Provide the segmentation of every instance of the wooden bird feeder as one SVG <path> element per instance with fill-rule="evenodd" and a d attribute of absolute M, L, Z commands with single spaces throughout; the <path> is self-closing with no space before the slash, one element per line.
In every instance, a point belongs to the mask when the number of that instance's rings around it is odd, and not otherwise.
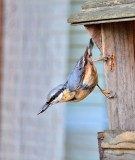
<path fill-rule="evenodd" d="M 109 131 L 99 132 L 98 134 L 100 157 L 101 160 L 135 160 L 135 0 L 92 0 L 83 4 L 81 12 L 72 16 L 68 20 L 68 22 L 74 25 L 76 24 L 80 24 L 84 25 L 93 39 L 97 46 L 104 55 L 108 55 L 110 57 L 108 61 L 105 62 L 105 71 L 106 87 L 109 92 L 111 90 L 116 93 L 116 98 L 107 100 L 108 111 L 109 121 Z"/>

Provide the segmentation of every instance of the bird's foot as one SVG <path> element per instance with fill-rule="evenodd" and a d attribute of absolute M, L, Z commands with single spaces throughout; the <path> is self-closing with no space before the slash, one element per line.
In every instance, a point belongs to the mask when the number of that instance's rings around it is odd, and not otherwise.
<path fill-rule="evenodd" d="M 103 90 L 97 83 L 97 85 L 100 90 L 108 99 L 115 98 L 116 97 L 116 93 L 112 92 L 114 91 L 107 92 L 109 91 Z"/>
<path fill-rule="evenodd" d="M 116 93 L 111 90 L 110 92 L 105 91 L 107 90 L 102 90 L 102 93 L 109 99 L 115 98 L 116 97 Z"/>
<path fill-rule="evenodd" d="M 103 58 L 100 58 L 104 60 L 102 61 L 107 61 L 112 57 L 109 55 L 105 55 L 104 57 L 102 53 L 101 57 Z"/>
<path fill-rule="evenodd" d="M 95 60 L 93 60 L 93 62 L 102 61 L 107 61 L 112 57 L 109 55 L 105 55 L 105 56 L 102 54 L 101 53 L 99 59 Z"/>

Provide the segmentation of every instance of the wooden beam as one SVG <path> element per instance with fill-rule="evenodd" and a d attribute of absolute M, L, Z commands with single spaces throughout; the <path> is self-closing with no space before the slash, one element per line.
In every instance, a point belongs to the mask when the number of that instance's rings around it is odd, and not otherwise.
<path fill-rule="evenodd" d="M 112 99 L 107 99 L 108 106 L 109 124 L 109 129 L 114 130 L 118 129 L 121 130 L 135 130 L 135 84 L 134 86 L 135 78 L 135 21 L 130 21 L 132 22 L 126 22 L 112 23 L 102 24 L 100 29 L 99 25 L 91 26 L 92 25 L 87 26 L 87 30 L 91 35 L 101 52 L 106 56 L 106 55 L 110 55 L 111 57 L 110 61 L 105 62 L 105 69 L 106 89 L 109 91 L 113 90 L 112 91 L 116 93 L 116 98 Z"/>
<path fill-rule="evenodd" d="M 85 25 L 85 27 L 88 32 L 92 38 L 94 42 L 97 46 L 101 52 L 102 53 L 103 52 L 102 49 L 102 44 L 101 29 L 101 25 L 99 24 L 97 25 Z"/>
<path fill-rule="evenodd" d="M 106 63 L 105 64 L 105 72 L 106 86 L 108 91 L 113 90 L 111 91 L 116 92 L 116 98 L 109 100 L 107 100 L 108 105 L 109 123 L 109 129 L 114 130 L 118 129 L 121 130 L 135 130 L 135 84 L 134 86 L 135 78 L 135 26 L 135 22 L 131 20 L 131 22 L 109 23 L 111 24 L 102 24 L 102 42 L 103 54 L 106 55 L 114 55 L 114 71 L 111 71 L 111 69 L 110 62 Z"/>
<path fill-rule="evenodd" d="M 96 0 L 91 0 L 87 2 L 86 2 L 82 5 L 82 9 L 87 9 L 91 8 L 104 7 L 114 6 L 118 5 L 127 4 L 135 3 L 135 1 L 133 0 L 115 0 L 117 1 L 113 0 L 102 0 L 94 1 Z"/>
<path fill-rule="evenodd" d="M 110 139 L 116 135 L 122 133 L 124 139 L 127 139 L 127 131 L 131 130 L 135 130 L 135 84 L 134 86 L 135 80 L 135 21 L 129 21 L 131 22 L 108 23 L 104 24 L 92 25 L 86 25 L 87 30 L 100 50 L 105 56 L 108 55 L 111 57 L 108 61 L 104 63 L 106 84 L 106 88 L 108 91 L 112 91 L 116 93 L 116 97 L 113 99 L 107 99 L 108 108 L 109 122 L 109 129 L 114 131 L 107 132 L 107 134 L 111 134 Z M 131 144 L 126 143 L 122 142 L 118 142 L 117 145 L 111 145 L 111 141 L 108 141 L 108 143 L 101 143 L 102 139 L 104 139 L 104 134 L 100 133 L 98 134 L 99 144 L 100 160 L 135 160 L 135 144 L 134 146 L 135 139 L 135 132 L 128 133 L 128 138 L 127 142 L 132 140 Z M 117 131 L 122 130 L 124 131 Z"/>
<path fill-rule="evenodd" d="M 134 160 L 135 158 L 135 131 L 125 131 L 127 132 L 121 131 L 115 131 L 111 130 L 109 131 L 99 132 L 98 134 L 98 138 L 100 154 L 100 160 Z"/>
<path fill-rule="evenodd" d="M 111 6 L 102 7 L 92 8 L 84 9 L 79 13 L 73 15 L 68 19 L 68 23 L 75 24 L 86 24 L 103 23 L 107 23 L 111 21 L 114 22 L 125 21 L 132 20 L 130 19 L 135 20 L 135 3 L 130 3 L 132 4 L 126 4 Z"/>

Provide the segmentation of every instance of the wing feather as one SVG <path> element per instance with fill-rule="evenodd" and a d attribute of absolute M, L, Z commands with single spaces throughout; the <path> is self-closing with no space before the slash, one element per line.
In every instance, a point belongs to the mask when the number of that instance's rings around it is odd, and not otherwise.
<path fill-rule="evenodd" d="M 81 86 L 82 80 L 83 75 L 85 70 L 84 69 L 84 68 L 86 61 L 85 57 L 81 57 L 81 59 L 79 60 L 69 76 L 68 75 L 67 81 L 68 82 L 66 82 L 70 91 L 73 91 L 77 89 Z"/>

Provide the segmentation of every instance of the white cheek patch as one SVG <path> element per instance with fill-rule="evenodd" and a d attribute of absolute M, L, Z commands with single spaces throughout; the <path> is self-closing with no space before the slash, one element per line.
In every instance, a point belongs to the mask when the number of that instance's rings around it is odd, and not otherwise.
<path fill-rule="evenodd" d="M 63 97 L 63 93 L 60 94 L 60 95 L 51 102 L 51 104 L 55 104 L 61 102 L 61 98 Z"/>
<path fill-rule="evenodd" d="M 63 98 L 63 93 L 62 93 L 58 96 L 58 100 L 60 103 L 62 96 Z"/>

